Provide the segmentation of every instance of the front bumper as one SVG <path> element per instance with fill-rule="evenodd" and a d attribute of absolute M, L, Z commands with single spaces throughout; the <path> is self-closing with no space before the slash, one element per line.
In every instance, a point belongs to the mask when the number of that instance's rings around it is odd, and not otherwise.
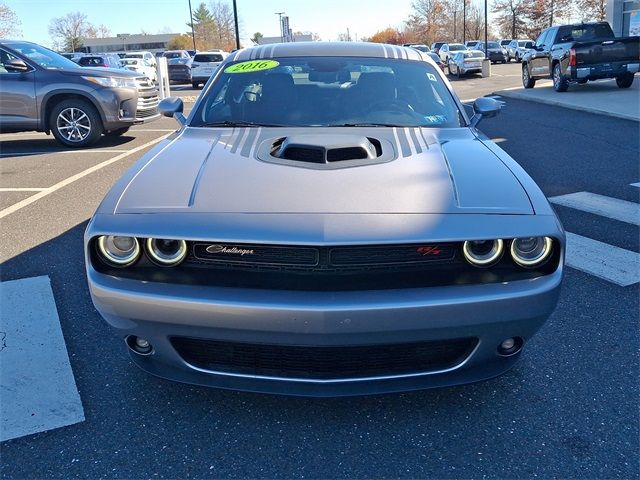
<path fill-rule="evenodd" d="M 506 62 L 507 58 L 507 55 L 503 53 L 499 52 L 488 52 L 488 56 L 490 61 L 493 62 Z"/>
<path fill-rule="evenodd" d="M 121 336 L 135 335 L 146 339 L 153 345 L 153 353 L 147 356 L 131 355 L 136 364 L 148 372 L 167 379 L 215 387 L 293 395 L 318 396 L 354 395 L 423 389 L 473 382 L 497 376 L 513 366 L 521 354 L 506 357 L 498 355 L 497 346 L 508 337 L 521 337 L 526 341 L 534 335 L 554 309 L 558 298 L 562 276 L 562 265 L 552 274 L 532 280 L 495 284 L 352 292 L 303 292 L 201 287 L 149 283 L 115 278 L 98 273 L 90 265 L 87 271 L 91 295 L 97 310 Z M 189 364 L 177 352 L 169 339 L 176 336 L 223 341 L 289 346 L 341 346 L 384 345 L 457 339 L 474 337 L 479 341 L 472 352 L 458 363 L 444 370 L 411 372 L 407 374 L 369 377 L 355 375 L 349 378 L 331 379 L 292 378 L 206 370 Z"/>

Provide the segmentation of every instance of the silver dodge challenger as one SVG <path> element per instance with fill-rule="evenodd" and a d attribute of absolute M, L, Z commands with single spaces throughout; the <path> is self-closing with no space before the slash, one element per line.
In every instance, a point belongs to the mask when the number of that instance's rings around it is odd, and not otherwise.
<path fill-rule="evenodd" d="M 186 119 L 180 98 L 167 98 L 160 104 L 163 115 L 177 119 L 181 128 L 144 155 L 111 189 L 90 221 L 85 236 L 86 269 L 92 301 L 100 314 L 122 336 L 134 362 L 145 371 L 167 379 L 222 388 L 307 396 L 340 396 L 411 390 L 474 382 L 503 374 L 520 358 L 524 347 L 556 307 L 563 274 L 565 236 L 561 224 L 540 189 L 514 160 L 475 128 L 481 118 L 496 116 L 501 106 L 491 98 L 479 98 L 468 112 L 429 55 L 414 49 L 381 44 L 320 42 L 265 45 L 232 53 L 211 77 Z"/>

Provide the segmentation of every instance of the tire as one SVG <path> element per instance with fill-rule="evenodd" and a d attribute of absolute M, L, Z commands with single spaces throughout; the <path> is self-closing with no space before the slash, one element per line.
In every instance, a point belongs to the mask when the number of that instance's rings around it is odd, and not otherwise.
<path fill-rule="evenodd" d="M 553 72 L 552 76 L 554 89 L 557 92 L 563 92 L 567 91 L 568 87 L 568 83 L 567 79 L 563 77 L 560 64 L 558 61 L 553 67 Z"/>
<path fill-rule="evenodd" d="M 192 88 L 194 89 L 198 89 L 199 87 L 199 83 L 197 82 L 192 82 Z"/>
<path fill-rule="evenodd" d="M 120 136 L 126 133 L 130 128 L 131 127 L 123 127 L 121 128 L 112 130 L 108 132 L 105 132 L 105 135 L 108 136 L 113 137 Z"/>
<path fill-rule="evenodd" d="M 580 79 L 576 81 L 578 82 L 576 83 L 581 84 L 585 84 L 589 81 L 586 79 Z"/>
<path fill-rule="evenodd" d="M 100 116 L 95 107 L 87 101 L 75 98 L 71 98 L 57 103 L 52 109 L 49 116 L 49 127 L 55 138 L 61 143 L 66 146 L 77 148 L 82 148 L 93 144 L 100 138 L 104 130 Z"/>
<path fill-rule="evenodd" d="M 531 78 L 527 64 L 523 64 L 522 67 L 522 82 L 525 89 L 529 89 L 534 87 L 535 85 L 536 80 L 533 78 Z"/>
<path fill-rule="evenodd" d="M 632 73 L 627 73 L 616 78 L 616 82 L 619 88 L 629 88 L 632 84 L 634 80 L 634 74 Z"/>
<path fill-rule="evenodd" d="M 456 70 L 456 76 L 458 80 L 461 80 L 462 76 L 462 74 L 459 67 L 457 67 Z"/>
<path fill-rule="evenodd" d="M 521 61 L 521 60 L 518 54 L 516 54 L 515 59 L 516 63 L 520 63 Z"/>

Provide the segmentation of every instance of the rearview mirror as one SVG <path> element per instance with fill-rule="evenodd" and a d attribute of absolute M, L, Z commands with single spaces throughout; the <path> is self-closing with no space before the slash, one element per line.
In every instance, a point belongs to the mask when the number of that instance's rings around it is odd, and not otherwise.
<path fill-rule="evenodd" d="M 471 127 L 476 127 L 482 118 L 490 118 L 494 117 L 498 114 L 502 107 L 501 103 L 497 101 L 492 98 L 485 97 L 481 97 L 476 99 L 473 105 L 473 109 L 475 113 L 471 120 Z"/>
<path fill-rule="evenodd" d="M 168 117 L 173 117 L 182 125 L 186 124 L 186 119 L 183 114 L 184 105 L 182 99 L 175 97 L 168 97 L 160 101 L 158 108 L 161 115 Z"/>

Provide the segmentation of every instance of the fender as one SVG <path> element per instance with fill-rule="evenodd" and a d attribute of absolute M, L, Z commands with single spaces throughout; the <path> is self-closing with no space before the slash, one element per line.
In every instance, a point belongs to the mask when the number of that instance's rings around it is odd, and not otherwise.
<path fill-rule="evenodd" d="M 46 108 L 51 97 L 61 94 L 68 94 L 82 97 L 90 102 L 96 109 L 100 116 L 102 122 L 105 123 L 106 119 L 105 115 L 99 103 L 90 94 L 85 91 L 76 89 L 65 88 L 48 91 L 45 95 L 40 103 L 39 122 L 39 128 L 47 133 L 51 130 L 47 124 L 48 120 L 46 114 L 48 109 Z"/>

